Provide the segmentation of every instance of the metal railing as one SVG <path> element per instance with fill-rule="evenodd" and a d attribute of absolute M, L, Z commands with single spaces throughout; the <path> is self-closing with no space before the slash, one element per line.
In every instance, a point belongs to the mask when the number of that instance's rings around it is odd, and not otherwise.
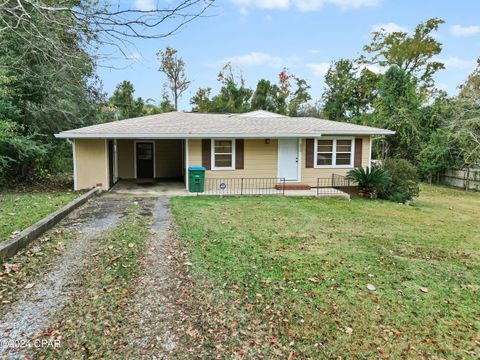
<path fill-rule="evenodd" d="M 336 174 L 332 174 L 332 177 L 317 178 L 317 187 L 316 185 L 317 196 L 324 194 L 336 194 L 343 193 L 338 189 L 341 188 L 356 186 L 348 179 L 342 175 Z"/>
<path fill-rule="evenodd" d="M 337 174 L 332 174 L 332 187 L 336 188 L 341 187 L 347 187 L 354 186 L 351 181 L 352 180 L 347 179 L 345 176 Z"/>
<path fill-rule="evenodd" d="M 197 193 L 197 195 L 241 195 L 285 195 L 285 178 L 217 178 L 205 178 L 204 193 Z"/>

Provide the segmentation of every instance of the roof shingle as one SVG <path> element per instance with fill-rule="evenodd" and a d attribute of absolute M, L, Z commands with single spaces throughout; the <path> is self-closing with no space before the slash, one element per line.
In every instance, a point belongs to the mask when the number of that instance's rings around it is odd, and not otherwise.
<path fill-rule="evenodd" d="M 329 135 L 387 135 L 395 133 L 389 130 L 308 117 L 304 117 L 272 116 L 258 116 L 258 114 L 219 114 L 199 113 L 172 112 L 110 122 L 61 132 L 55 136 L 59 138 L 139 138 L 143 139 L 162 138 L 216 138 L 227 137 L 258 138 L 315 137 Z"/>

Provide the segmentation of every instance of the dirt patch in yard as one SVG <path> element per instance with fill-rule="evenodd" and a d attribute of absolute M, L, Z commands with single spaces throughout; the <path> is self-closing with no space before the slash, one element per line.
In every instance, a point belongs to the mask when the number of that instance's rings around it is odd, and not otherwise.
<path fill-rule="evenodd" d="M 90 200 L 87 204 L 73 212 L 42 238 L 48 238 L 54 232 L 62 232 L 71 234 L 72 238 L 67 242 L 56 247 L 60 250 L 60 255 L 49 264 L 43 264 L 39 274 L 27 284 L 15 296 L 8 305 L 1 310 L 0 341 L 3 353 L 9 352 L 12 358 L 21 356 L 12 349 L 8 349 L 4 346 L 14 342 L 23 341 L 31 337 L 45 326 L 53 314 L 67 302 L 72 292 L 76 291 L 75 282 L 75 275 L 78 271 L 87 261 L 96 248 L 96 242 L 105 233 L 116 227 L 126 208 L 133 200 L 122 198 L 101 197 Z M 41 251 L 41 241 L 37 240 L 9 261 L 14 264 L 20 257 Z"/>

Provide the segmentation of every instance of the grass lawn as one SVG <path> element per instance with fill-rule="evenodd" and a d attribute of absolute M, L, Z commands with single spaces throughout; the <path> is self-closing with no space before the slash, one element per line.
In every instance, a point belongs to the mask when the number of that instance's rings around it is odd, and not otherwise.
<path fill-rule="evenodd" d="M 51 320 L 51 326 L 42 333 L 43 340 L 59 339 L 61 344 L 59 348 L 39 348 L 32 351 L 32 358 L 49 359 L 102 359 L 123 358 L 117 353 L 124 347 L 123 340 L 131 329 L 132 323 L 128 317 L 128 307 L 135 290 L 133 280 L 140 275 L 141 267 L 140 262 L 144 253 L 151 223 L 151 216 L 143 216 L 139 214 L 141 209 L 137 204 L 128 209 L 128 214 L 117 227 L 101 239 L 101 244 L 98 250 L 78 275 L 80 288 L 75 292 L 73 297 L 65 307 L 55 314 L 55 318 Z"/>
<path fill-rule="evenodd" d="M 207 292 L 218 295 L 207 308 L 221 318 L 223 329 L 231 334 L 222 340 L 221 352 L 250 357 L 261 353 L 267 357 L 300 358 L 479 358 L 480 351 L 480 194 L 445 188 L 424 186 L 420 198 L 410 206 L 381 201 L 270 197 L 266 198 L 244 197 L 180 197 L 173 199 L 172 207 L 178 227 L 177 231 L 191 259 L 196 276 L 211 285 L 203 295 L 208 298 Z M 204 323 L 205 333 L 214 348 L 219 336 L 212 324 Z M 198 295 L 201 286 L 191 290 Z"/>
<path fill-rule="evenodd" d="M 73 192 L 8 192 L 0 193 L 0 242 L 4 241 L 14 232 L 23 230 L 41 219 L 47 215 L 57 210 L 71 201 L 80 194 Z"/>

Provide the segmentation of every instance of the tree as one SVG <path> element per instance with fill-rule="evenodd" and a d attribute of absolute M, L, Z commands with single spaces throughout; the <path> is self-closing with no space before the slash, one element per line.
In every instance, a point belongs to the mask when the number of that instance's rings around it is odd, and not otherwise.
<path fill-rule="evenodd" d="M 241 74 L 235 74 L 235 73 L 230 63 L 226 63 L 218 75 L 217 80 L 221 82 L 222 84 L 219 94 L 213 97 L 210 106 L 210 111 L 224 113 L 240 113 L 249 111 L 250 107 L 250 101 L 253 91 L 245 86 L 245 80 Z"/>
<path fill-rule="evenodd" d="M 418 167 L 426 176 L 429 183 L 431 184 L 434 176 L 436 176 L 438 182 L 440 178 L 440 174 L 444 172 L 452 163 L 449 142 L 449 133 L 445 130 L 440 128 L 432 133 L 428 142 L 421 150 L 418 156 Z"/>
<path fill-rule="evenodd" d="M 350 60 L 344 58 L 333 63 L 329 68 L 325 76 L 325 81 L 326 89 L 322 96 L 322 99 L 324 103 L 323 110 L 324 113 L 328 119 L 339 121 L 345 121 L 350 118 L 352 105 L 352 96 L 356 81 L 354 63 Z"/>
<path fill-rule="evenodd" d="M 160 102 L 159 109 L 162 113 L 175 111 L 175 108 L 171 101 L 171 100 L 168 95 L 169 94 L 164 93 L 162 96 L 162 101 Z"/>
<path fill-rule="evenodd" d="M 192 111 L 205 113 L 210 111 L 211 107 L 211 101 L 210 96 L 212 88 L 199 88 L 196 92 L 194 96 L 191 98 L 190 103 L 193 106 Z"/>
<path fill-rule="evenodd" d="M 262 79 L 258 81 L 258 82 L 255 90 L 252 97 L 251 102 L 251 110 L 264 110 L 273 112 L 277 111 L 275 101 L 275 97 L 277 96 L 278 88 L 276 85 L 272 85 L 269 80 Z"/>
<path fill-rule="evenodd" d="M 421 89 L 430 89 L 433 85 L 433 75 L 439 70 L 444 68 L 444 64 L 433 59 L 442 51 L 442 44 L 432 35 L 444 21 L 437 18 L 432 18 L 418 25 L 410 36 L 407 32 L 400 31 L 394 32 L 388 32 L 384 29 L 374 32 L 372 40 L 370 44 L 363 47 L 363 49 L 370 57 L 363 55 L 359 57 L 359 63 L 369 65 L 378 65 L 382 67 L 397 66 L 410 76 L 417 81 Z"/>
<path fill-rule="evenodd" d="M 68 44 L 59 42 L 59 34 L 68 34 L 78 42 L 82 43 L 83 48 L 94 51 L 102 47 L 116 47 L 119 52 L 126 56 L 126 47 L 134 38 L 151 39 L 159 39 L 168 37 L 174 34 L 186 24 L 203 15 L 213 4 L 215 0 L 178 0 L 170 1 L 166 4 L 152 4 L 148 9 L 135 6 L 134 2 L 123 2 L 119 5 L 112 4 L 105 0 L 59 0 L 53 1 L 20 0 L 16 1 L 4 1 L 0 3 L 0 34 L 13 33 L 20 36 L 27 53 L 33 53 L 43 61 L 51 64 L 60 63 L 69 68 L 74 70 L 76 57 L 72 57 Z M 46 23 L 49 27 L 38 26 Z"/>
<path fill-rule="evenodd" d="M 191 82 L 187 78 L 185 72 L 185 63 L 182 58 L 177 56 L 178 51 L 168 46 L 165 51 L 159 51 L 157 54 L 160 60 L 161 64 L 159 70 L 165 74 L 167 78 L 169 88 L 170 88 L 173 97 L 175 110 L 178 111 L 178 101 L 181 95 L 188 87 Z"/>
<path fill-rule="evenodd" d="M 460 88 L 461 90 L 454 102 L 455 105 L 452 118 L 447 127 L 450 132 L 451 139 L 457 146 L 460 164 L 468 169 L 473 166 L 480 164 L 480 60 L 479 58 L 477 67 L 469 76 L 464 84 Z"/>
<path fill-rule="evenodd" d="M 379 85 L 379 95 L 374 105 L 373 121 L 373 125 L 395 131 L 395 135 L 390 135 L 383 140 L 386 147 L 384 155 L 407 159 L 411 161 L 415 161 L 421 146 L 420 140 L 422 132 L 422 115 L 421 106 L 423 103 L 423 98 L 417 91 L 414 79 L 402 69 L 396 66 L 391 66 L 384 75 Z"/>
<path fill-rule="evenodd" d="M 327 72 L 325 79 L 326 89 L 322 96 L 324 104 L 323 111 L 327 118 L 333 120 L 359 123 L 363 115 L 371 112 L 373 104 L 377 96 L 377 89 L 381 76 L 366 68 L 356 64 L 352 61 L 347 59 L 343 59 L 334 62 Z"/>
<path fill-rule="evenodd" d="M 283 114 L 287 114 L 290 116 L 299 116 L 299 110 L 312 98 L 308 92 L 310 88 L 306 81 L 291 73 L 285 67 L 279 74 L 279 88 L 277 100 L 277 112 Z M 295 85 L 295 89 L 293 90 L 293 85 Z"/>
<path fill-rule="evenodd" d="M 109 101 L 115 107 L 117 112 L 116 117 L 118 120 L 137 117 L 143 115 L 144 100 L 141 98 L 134 99 L 134 92 L 135 92 L 133 84 L 129 81 L 126 80 L 118 84 L 112 96 Z"/>
<path fill-rule="evenodd" d="M 477 65 L 473 72 L 469 75 L 465 83 L 460 86 L 460 91 L 457 98 L 458 100 L 474 104 L 480 107 L 480 57 L 477 60 Z"/>
<path fill-rule="evenodd" d="M 300 108 L 310 100 L 311 100 L 311 96 L 308 92 L 310 87 L 305 80 L 297 77 L 294 77 L 296 88 L 288 102 L 288 115 L 294 117 L 299 116 L 299 112 Z"/>
<path fill-rule="evenodd" d="M 112 106 L 106 102 L 95 72 L 97 62 L 104 58 L 97 49 L 116 47 L 118 51 L 125 55 L 125 43 L 134 38 L 160 38 L 170 36 L 182 26 L 202 14 L 211 6 L 214 0 L 176 0 L 150 10 L 139 10 L 124 2 L 117 6 L 103 0 L 65 0 L 47 1 L 27 0 L 9 1 L 0 2 L 0 118 L 2 130 L 2 156 L 7 154 L 10 159 L 8 167 L 8 177 L 20 179 L 35 179 L 39 173 L 71 170 L 71 147 L 65 142 L 60 142 L 54 138 L 53 134 L 63 130 L 89 125 L 112 119 Z M 136 113 L 145 106 L 141 98 L 128 105 Z M 14 142 L 24 144 L 15 151 Z M 32 149 L 28 156 L 22 150 Z"/>

